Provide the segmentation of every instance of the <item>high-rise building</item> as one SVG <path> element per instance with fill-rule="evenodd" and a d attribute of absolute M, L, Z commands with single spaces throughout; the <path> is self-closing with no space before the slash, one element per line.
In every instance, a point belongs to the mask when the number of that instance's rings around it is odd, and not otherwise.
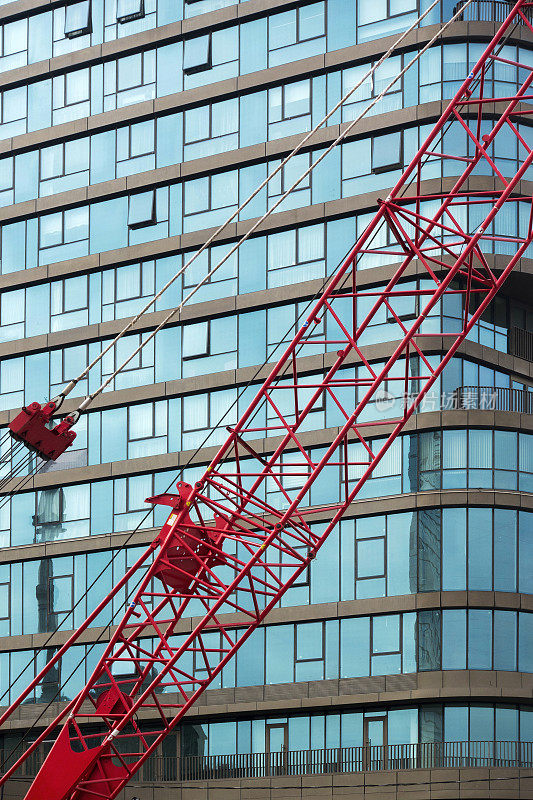
<path fill-rule="evenodd" d="M 126 797 L 195 799 L 312 797 L 533 797 L 533 315 L 531 261 L 524 260 L 389 453 L 302 580 L 283 601 L 137 778 Z M 25 402 L 48 400 L 77 375 L 365 72 L 427 6 L 429 0 L 58 0 L 13 0 L 0 12 L 0 423 L 4 428 Z M 292 337 L 299 317 L 366 225 L 379 198 L 391 187 L 509 9 L 504 0 L 476 0 L 347 137 L 201 289 L 177 318 L 114 379 L 79 423 L 74 447 L 0 503 L 0 704 L 12 700 L 131 565 L 166 517 L 164 507 L 146 513 L 145 498 L 166 490 L 179 474 L 194 482 L 253 391 L 255 373 Z M 453 4 L 443 0 L 348 102 L 157 302 L 154 311 L 82 380 L 65 404 L 66 411 L 106 379 L 288 187 L 453 14 Z M 23 707 L 0 737 L 2 760 L 11 759 L 85 683 L 126 603 L 122 592 Z M 309 446 L 318 453 L 340 421 L 334 404 L 326 401 L 309 426 Z M 366 358 L 381 365 L 391 351 L 390 320 L 385 317 L 367 332 Z M 533 35 L 518 24 L 507 39 L 503 58 L 533 64 Z M 383 287 L 388 257 L 378 255 L 358 277 L 359 287 Z M 438 306 L 426 332 L 452 330 L 464 309 Z M 494 78 L 512 96 L 517 89 L 517 67 L 503 61 L 494 66 Z M 387 413 L 396 403 L 393 392 L 375 409 L 376 441 L 388 432 Z M 5 788 L 5 800 L 21 796 L 38 759 Z M 515 171 L 516 144 L 492 155 L 499 169 Z M 333 499 L 338 487 L 320 484 L 315 502 Z M 533 142 L 531 119 L 525 112 L 519 126 L 525 141 Z M 497 264 L 507 251 L 498 239 L 487 257 Z M 403 319 L 414 317 L 416 300 L 406 299 Z M 425 289 L 415 273 L 403 285 Z M 466 155 L 466 137 L 457 143 L 457 157 Z M 445 344 L 435 336 L 434 359 Z M 299 488 L 297 474 L 284 489 Z"/>

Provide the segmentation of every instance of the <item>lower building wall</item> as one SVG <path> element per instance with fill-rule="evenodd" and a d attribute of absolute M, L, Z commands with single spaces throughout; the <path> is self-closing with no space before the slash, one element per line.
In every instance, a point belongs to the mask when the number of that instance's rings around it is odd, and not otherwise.
<path fill-rule="evenodd" d="M 341 798 L 388 800 L 457 800 L 461 798 L 525 800 L 533 799 L 533 769 L 496 768 L 475 768 L 424 770 L 411 770 L 305 776 L 284 776 L 259 779 L 225 780 L 175 784 L 134 784 L 119 795 L 119 800 L 312 800 L 331 800 Z M 22 800 L 29 785 L 28 780 L 11 781 L 6 785 L 3 800 Z"/>

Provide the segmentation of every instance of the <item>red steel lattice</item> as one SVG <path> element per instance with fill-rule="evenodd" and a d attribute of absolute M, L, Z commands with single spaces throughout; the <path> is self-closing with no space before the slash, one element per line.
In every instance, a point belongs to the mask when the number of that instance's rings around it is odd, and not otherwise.
<path fill-rule="evenodd" d="M 322 294 L 302 326 L 195 486 L 178 483 L 178 494 L 149 499 L 173 507 L 168 520 L 150 548 L 81 629 L 153 555 L 153 560 L 87 685 L 27 751 L 25 758 L 66 719 L 57 739 L 27 795 L 27 800 L 86 800 L 114 798 L 178 722 L 300 576 L 367 481 L 533 240 L 533 200 L 528 171 L 533 162 L 533 151 L 517 126 L 519 117 L 531 113 L 533 68 L 501 56 L 503 38 L 519 23 L 532 31 L 529 3 L 518 1 L 390 194 L 380 202 L 376 214 Z M 367 343 L 371 325 L 386 322 L 393 351 L 384 365 L 371 361 Z M 357 271 L 377 261 L 390 267 L 385 290 L 357 291 Z M 493 70 L 504 64 L 517 70 L 520 90 L 513 96 L 494 94 Z M 455 330 L 434 331 L 435 320 L 445 319 L 446 302 L 461 303 L 462 313 Z M 518 163 L 503 168 L 496 155 L 501 138 L 517 142 Z M 394 418 L 384 423 L 372 410 L 386 389 L 393 397 Z M 308 430 L 322 430 L 323 449 L 310 448 Z M 329 521 L 318 530 L 310 522 L 318 509 L 329 512 Z M 436 359 L 428 353 L 435 336 L 442 337 L 441 355 Z M 458 154 L 456 130 L 468 137 L 468 151 Z M 408 289 L 402 279 L 422 276 L 424 288 Z M 42 673 L 1 719 L 3 723 L 42 677 Z M 493 250 L 506 252 L 504 266 L 494 267 Z M 337 411 L 334 426 L 327 427 L 324 407 Z M 316 487 L 332 496 L 316 503 Z M 5 781 L 24 759 L 20 759 L 1 779 Z M 149 730 L 142 718 L 158 721 Z M 49 662 L 47 670 L 57 662 L 63 649 Z M 487 173 L 493 189 L 485 189 Z"/>

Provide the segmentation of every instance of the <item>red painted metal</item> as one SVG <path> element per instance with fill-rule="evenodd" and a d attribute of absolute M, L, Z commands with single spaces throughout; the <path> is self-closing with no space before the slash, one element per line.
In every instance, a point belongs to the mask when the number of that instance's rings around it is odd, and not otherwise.
<path fill-rule="evenodd" d="M 25 407 L 21 411 L 9 425 L 12 438 L 23 443 L 32 451 L 36 453 L 45 460 L 56 460 L 74 441 L 76 434 L 71 428 L 75 421 L 73 417 L 66 417 L 53 428 L 47 428 L 57 407 L 53 400 L 42 406 L 37 402 L 33 402 Z"/>
<path fill-rule="evenodd" d="M 149 499 L 172 507 L 167 521 L 151 548 L 155 556 L 86 687 L 68 706 L 68 719 L 27 797 L 54 800 L 114 799 L 208 686 L 221 676 L 236 652 L 301 575 L 362 488 L 371 479 L 384 456 L 533 241 L 533 196 L 525 175 L 533 162 L 533 153 L 515 124 L 532 99 L 533 67 L 510 62 L 520 69 L 521 85 L 515 97 L 496 96 L 490 74 L 504 36 L 518 20 L 533 34 L 526 12 L 533 4 L 519 0 L 417 153 L 315 305 L 302 326 L 196 484 L 178 484 L 178 494 Z M 373 324 L 386 324 L 392 352 L 384 364 L 371 362 L 366 338 Z M 390 264 L 385 290 L 358 291 L 357 271 L 377 262 Z M 492 154 L 500 138 L 516 137 L 519 162 L 510 170 Z M 379 397 L 396 386 L 405 392 L 388 420 L 371 411 Z M 460 300 L 462 311 L 454 329 L 435 330 L 436 312 Z M 318 451 L 309 447 L 306 430 L 323 430 L 324 446 Z M 319 480 L 331 493 L 327 506 L 317 504 L 313 495 Z M 469 152 L 457 157 L 455 130 L 469 137 Z M 401 281 L 414 275 L 425 278 L 422 288 L 407 290 Z M 489 255 L 496 243 L 507 254 L 497 268 Z M 480 190 L 475 178 L 490 172 L 493 188 Z M 38 737 L 35 747 L 55 731 L 57 720 Z M 311 521 L 318 510 L 328 521 L 315 529 Z M 324 416 L 324 406 L 337 411 L 333 427 Z M 66 758 L 70 762 L 66 778 L 56 778 Z M 452 163 L 454 178 L 440 178 Z M 0 781 L 4 782 L 25 758 L 21 758 Z M 402 304 L 407 296 L 413 300 L 408 314 Z M 481 136 L 482 115 L 489 131 Z"/>
<path fill-rule="evenodd" d="M 183 502 L 186 503 L 191 486 L 181 482 L 177 484 L 178 495 L 165 494 L 147 498 L 145 502 L 172 506 L 173 510 L 162 530 L 160 535 L 168 544 L 165 558 L 160 561 L 154 571 L 154 576 L 168 586 L 178 590 L 180 594 L 185 594 L 189 591 L 198 571 L 199 565 L 204 565 L 209 569 L 224 564 L 224 560 L 218 555 L 218 550 L 222 545 L 226 525 L 221 517 L 215 515 L 216 528 L 210 529 L 206 527 L 200 530 L 187 513 L 182 518 L 179 537 L 173 529 L 173 524 L 177 517 Z"/>

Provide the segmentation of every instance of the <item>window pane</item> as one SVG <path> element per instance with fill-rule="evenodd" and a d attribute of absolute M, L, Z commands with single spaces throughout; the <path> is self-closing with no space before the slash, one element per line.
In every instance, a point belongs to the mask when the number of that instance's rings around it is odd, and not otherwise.
<path fill-rule="evenodd" d="M 143 65 L 142 58 L 142 54 L 137 54 L 118 59 L 118 87 L 119 91 L 142 85 L 142 69 Z"/>
<path fill-rule="evenodd" d="M 307 80 L 289 84 L 285 88 L 284 98 L 285 100 L 284 118 L 289 118 L 310 113 L 310 81 Z"/>
<path fill-rule="evenodd" d="M 64 32 L 66 37 L 73 38 L 90 32 L 91 27 L 90 22 L 90 0 L 83 0 L 83 2 L 72 5 L 66 7 Z"/>
<path fill-rule="evenodd" d="M 466 612 L 463 610 L 447 610 L 442 613 L 442 667 L 444 670 L 453 669 L 466 669 Z"/>
<path fill-rule="evenodd" d="M 324 3 L 320 2 L 299 9 L 299 41 L 300 41 L 324 35 L 325 31 L 325 26 Z"/>
<path fill-rule="evenodd" d="M 266 632 L 266 683 L 292 682 L 294 678 L 294 625 L 277 626 L 267 627 Z"/>
<path fill-rule="evenodd" d="M 533 672 L 533 613 L 519 612 L 519 659 L 518 670 L 525 672 Z"/>
<path fill-rule="evenodd" d="M 491 707 L 472 705 L 470 709 L 470 728 L 469 739 L 472 741 L 492 741 L 494 736 L 494 709 Z"/>
<path fill-rule="evenodd" d="M 468 655 L 469 661 L 468 665 L 469 669 L 492 669 L 492 612 L 487 610 L 474 609 L 470 609 L 468 613 Z"/>
<path fill-rule="evenodd" d="M 295 231 L 286 231 L 268 236 L 268 269 L 275 269 L 280 267 L 292 265 L 296 263 L 296 238 Z"/>
<path fill-rule="evenodd" d="M 209 106 L 204 106 L 192 109 L 185 111 L 185 139 L 186 143 L 203 140 L 209 138 L 209 130 L 210 110 Z"/>
<path fill-rule="evenodd" d="M 494 509 L 494 591 L 517 592 L 516 581 L 517 549 L 517 534 L 516 530 L 517 516 L 515 511 L 500 509 Z"/>
<path fill-rule="evenodd" d="M 71 73 L 67 73 L 65 77 L 66 85 L 66 104 L 70 105 L 89 100 L 89 95 L 90 73 L 89 68 Z"/>
<path fill-rule="evenodd" d="M 72 607 L 72 579 L 69 575 L 68 577 L 60 577 L 51 579 L 49 587 L 50 591 L 49 596 L 49 609 L 50 613 L 56 613 L 69 611 Z"/>
<path fill-rule="evenodd" d="M 533 574 L 530 566 L 533 562 L 533 514 L 528 512 L 519 512 L 519 584 L 518 591 L 533 594 Z"/>
<path fill-rule="evenodd" d="M 439 611 L 420 611 L 418 617 L 418 662 L 419 670 L 436 670 L 440 669 L 441 663 L 441 615 Z"/>
<path fill-rule="evenodd" d="M 58 213 L 42 216 L 40 220 L 40 247 L 46 247 L 61 244 L 63 235 L 62 216 L 61 212 L 56 212 Z"/>
<path fill-rule="evenodd" d="M 155 190 L 129 196 L 128 227 L 133 229 L 155 224 Z"/>
<path fill-rule="evenodd" d="M 117 7 L 117 22 L 125 22 L 140 18 L 144 16 L 144 5 L 143 0 L 118 0 Z"/>
<path fill-rule="evenodd" d="M 304 227 L 298 230 L 298 259 L 299 263 L 315 260 L 324 259 L 324 224 Z"/>
<path fill-rule="evenodd" d="M 492 468 L 492 431 L 488 430 L 469 430 L 469 467 L 482 468 Z"/>
<path fill-rule="evenodd" d="M 141 295 L 141 268 L 139 263 L 117 268 L 116 273 L 116 297 L 117 301 L 138 297 Z"/>
<path fill-rule="evenodd" d="M 77 276 L 77 277 L 66 279 L 64 283 L 64 311 L 70 311 L 85 308 L 87 305 L 87 293 L 88 283 L 87 276 Z"/>
<path fill-rule="evenodd" d="M 203 322 L 184 326 L 183 331 L 183 357 L 188 358 L 197 356 L 206 355 L 208 351 L 208 322 Z"/>
<path fill-rule="evenodd" d="M 470 508 L 468 514 L 469 527 L 468 544 L 468 588 L 472 590 L 492 590 L 492 510 L 488 508 Z"/>
<path fill-rule="evenodd" d="M 10 588 L 9 584 L 0 584 L 0 619 L 7 619 L 9 614 L 9 606 Z"/>
<path fill-rule="evenodd" d="M 517 651 L 516 653 L 517 622 L 516 613 L 512 611 L 508 611 L 494 610 L 494 669 L 499 670 L 514 671 L 516 669 Z"/>
<path fill-rule="evenodd" d="M 186 40 L 184 46 L 183 69 L 185 73 L 192 74 L 207 69 L 211 68 L 211 36 L 208 34 L 192 39 Z"/>
<path fill-rule="evenodd" d="M 183 397 L 183 427 L 184 431 L 189 431 L 203 429 L 207 427 L 208 423 L 208 397 L 206 394 L 194 395 Z"/>
<path fill-rule="evenodd" d="M 519 469 L 523 472 L 533 472 L 533 438 L 531 435 L 519 433 Z"/>
<path fill-rule="evenodd" d="M 494 465 L 495 469 L 500 469 L 517 470 L 517 444 L 516 433 L 511 431 L 500 431 L 496 430 L 494 433 Z"/>
<path fill-rule="evenodd" d="M 446 469 L 456 469 L 466 467 L 466 432 L 458 430 L 443 431 L 443 467 Z"/>
<path fill-rule="evenodd" d="M 231 99 L 226 101 L 217 103 L 212 106 L 212 135 L 213 137 L 226 135 L 238 131 L 238 99 Z"/>
<path fill-rule="evenodd" d="M 82 208 L 71 209 L 64 212 L 64 242 L 70 242 L 79 241 L 88 237 L 88 225 L 89 207 Z"/>
<path fill-rule="evenodd" d="M 230 172 L 214 174 L 211 178 L 211 209 L 226 207 L 232 203 L 237 202 L 238 194 L 238 171 L 235 170 Z"/>
<path fill-rule="evenodd" d="M 189 214 L 201 212 L 209 209 L 209 177 L 204 177 L 186 182 L 184 186 L 184 198 L 185 214 Z"/>
<path fill-rule="evenodd" d="M 442 587 L 443 591 L 466 589 L 466 511 L 462 509 L 442 509 Z"/>
<path fill-rule="evenodd" d="M 90 137 L 85 138 L 65 143 L 65 173 L 70 174 L 89 169 L 89 159 Z"/>
<path fill-rule="evenodd" d="M 3 29 L 3 54 L 5 56 L 20 52 L 26 49 L 27 45 L 27 19 L 20 19 L 5 25 Z"/>
<path fill-rule="evenodd" d="M 149 437 L 153 435 L 153 420 L 154 406 L 150 402 L 149 404 L 142 404 L 138 406 L 132 406 L 129 410 L 129 425 L 128 436 L 129 440 L 138 439 Z"/>
<path fill-rule="evenodd" d="M 384 575 L 385 569 L 385 540 L 381 538 L 379 539 L 364 539 L 357 542 L 357 578 L 379 576 Z"/>
<path fill-rule="evenodd" d="M 25 86 L 5 91 L 2 97 L 2 122 L 6 123 L 14 120 L 21 119 L 26 116 L 26 99 L 27 97 L 26 88 Z"/>
<path fill-rule="evenodd" d="M 296 11 L 293 10 L 270 16 L 268 21 L 269 27 L 269 49 L 274 49 L 292 44 L 296 42 Z"/>
<path fill-rule="evenodd" d="M 130 128 L 130 157 L 134 157 L 154 152 L 154 122 L 150 120 L 143 122 L 134 124 Z"/>
<path fill-rule="evenodd" d="M 398 652 L 400 648 L 400 615 L 384 615 L 382 616 L 377 616 L 373 618 L 372 633 L 372 648 L 374 653 Z"/>
<path fill-rule="evenodd" d="M 401 136 L 400 131 L 383 136 L 375 137 L 372 143 L 372 170 L 375 172 L 381 172 L 392 169 L 399 166 L 401 161 Z"/>
<path fill-rule="evenodd" d="M 321 659 L 323 655 L 322 645 L 323 625 L 320 621 L 315 623 L 296 625 L 296 635 L 297 645 L 296 656 L 298 660 Z"/>

